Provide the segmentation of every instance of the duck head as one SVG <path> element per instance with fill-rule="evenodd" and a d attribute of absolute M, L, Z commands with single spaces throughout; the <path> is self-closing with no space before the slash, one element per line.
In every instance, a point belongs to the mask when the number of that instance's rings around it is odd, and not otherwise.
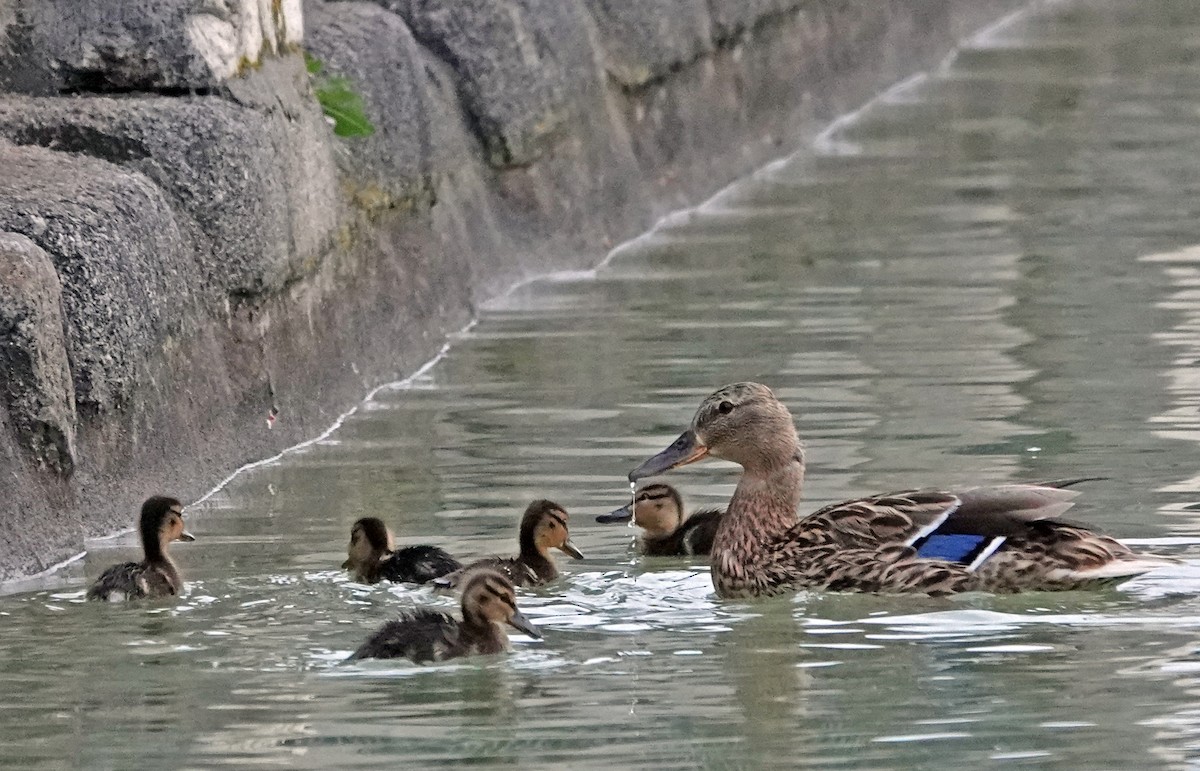
<path fill-rule="evenodd" d="M 140 536 L 148 554 L 161 553 L 172 541 L 195 541 L 194 537 L 185 530 L 183 518 L 183 504 L 175 498 L 164 496 L 153 496 L 145 501 L 142 506 L 139 523 Z M 152 546 L 158 546 L 157 552 Z"/>
<path fill-rule="evenodd" d="M 704 400 L 697 411 L 689 427 L 666 449 L 642 463 L 628 475 L 631 482 L 712 456 L 738 463 L 750 474 L 769 474 L 774 468 L 803 459 L 801 446 L 789 411 L 766 386 L 751 381 L 724 386 Z"/>
<path fill-rule="evenodd" d="M 472 571 L 462 592 L 461 604 L 464 620 L 476 626 L 495 625 L 499 626 L 508 625 L 529 636 L 539 640 L 542 636 L 535 625 L 517 609 L 514 587 L 508 579 L 498 572 L 491 570 Z"/>
<path fill-rule="evenodd" d="M 645 485 L 636 492 L 632 503 L 608 513 L 596 517 L 597 522 L 606 523 L 628 521 L 632 519 L 635 524 L 652 535 L 666 536 L 674 532 L 682 522 L 684 509 L 680 494 L 673 486 L 661 483 Z"/>
<path fill-rule="evenodd" d="M 377 563 L 387 554 L 394 551 L 394 540 L 392 534 L 383 521 L 374 517 L 364 517 L 356 521 L 352 527 L 348 549 L 348 559 L 342 564 L 342 568 L 358 571 Z"/>
<path fill-rule="evenodd" d="M 527 508 L 522 518 L 519 535 L 521 550 L 523 554 L 531 550 L 544 554 L 551 548 L 559 549 L 576 559 L 583 559 L 584 555 L 570 541 L 567 512 L 560 505 L 548 500 L 540 499 L 532 502 Z"/>

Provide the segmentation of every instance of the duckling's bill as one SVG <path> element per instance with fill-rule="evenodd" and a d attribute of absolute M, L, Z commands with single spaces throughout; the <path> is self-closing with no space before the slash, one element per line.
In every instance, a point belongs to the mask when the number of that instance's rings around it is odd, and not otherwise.
<path fill-rule="evenodd" d="M 559 547 L 561 551 L 566 553 L 575 559 L 585 559 L 584 554 L 568 539 Z"/>
<path fill-rule="evenodd" d="M 693 429 L 689 429 L 682 434 L 666 449 L 645 461 L 628 474 L 631 483 L 643 478 L 660 474 L 677 467 L 695 462 L 707 456 L 710 450 L 699 438 Z"/>
<path fill-rule="evenodd" d="M 186 531 L 182 531 L 178 537 L 178 541 L 189 542 L 193 542 L 197 539 L 191 533 Z"/>
<path fill-rule="evenodd" d="M 605 514 L 597 515 L 596 522 L 603 523 L 626 522 L 632 519 L 633 515 L 633 504 L 631 503 Z"/>
<path fill-rule="evenodd" d="M 519 631 L 535 639 L 541 639 L 542 635 L 536 626 L 520 611 L 516 611 L 508 620 L 508 624 Z"/>

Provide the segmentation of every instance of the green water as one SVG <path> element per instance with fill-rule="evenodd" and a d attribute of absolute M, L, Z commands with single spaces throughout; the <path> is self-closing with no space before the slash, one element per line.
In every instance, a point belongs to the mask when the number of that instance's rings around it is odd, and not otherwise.
<path fill-rule="evenodd" d="M 1185 767 L 1200 751 L 1200 341 L 1200 4 L 1193 0 L 1085 1 L 1054 4 L 971 42 L 947 68 L 896 89 L 798 155 L 768 168 L 620 250 L 596 272 L 531 283 L 492 305 L 422 377 L 378 393 L 326 439 L 240 477 L 188 514 L 197 541 L 174 551 L 190 582 L 180 601 L 110 607 L 81 601 L 86 579 L 135 552 L 132 536 L 98 543 L 52 587 L 0 599 L 0 764 L 16 767 L 428 767 L 447 762 L 516 767 L 759 767 L 954 768 L 999 765 L 1069 768 Z M 626 471 L 679 434 L 704 394 L 738 378 L 767 381 L 793 410 L 811 461 L 805 506 L 896 487 L 1097 475 L 1074 514 L 1190 563 L 1107 592 L 936 599 L 810 594 L 755 604 L 716 601 L 701 561 L 641 560 L 630 551 L 631 530 L 592 521 L 627 498 Z M 444 665 L 338 664 L 373 628 L 405 606 L 456 603 L 425 588 L 353 585 L 339 570 L 351 522 L 366 514 L 386 518 L 404 543 L 435 542 L 463 557 L 515 551 L 515 520 L 529 499 L 544 495 L 567 506 L 584 562 L 561 561 L 563 579 L 518 598 L 545 640 L 516 639 L 512 655 Z M 692 505 L 723 503 L 735 485 L 736 469 L 712 461 L 673 475 Z"/>

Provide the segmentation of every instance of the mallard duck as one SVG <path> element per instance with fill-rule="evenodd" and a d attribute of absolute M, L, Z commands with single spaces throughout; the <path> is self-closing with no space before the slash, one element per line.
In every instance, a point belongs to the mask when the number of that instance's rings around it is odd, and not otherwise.
<path fill-rule="evenodd" d="M 341 568 L 350 570 L 357 581 L 373 584 L 383 580 L 396 582 L 425 583 L 460 569 L 461 564 L 441 548 L 429 545 L 414 545 L 396 550 L 392 534 L 381 519 L 373 517 L 364 517 L 355 522 L 352 527 L 347 558 Z"/>
<path fill-rule="evenodd" d="M 558 549 L 577 559 L 584 559 L 583 555 L 570 540 L 567 511 L 550 500 L 538 499 L 529 504 L 522 517 L 519 528 L 519 555 L 511 558 L 491 557 L 474 562 L 457 572 L 443 577 L 433 582 L 443 586 L 455 586 L 461 581 L 462 577 L 480 568 L 496 570 L 504 574 L 514 585 L 522 587 L 538 586 L 556 578 L 559 574 L 555 564 L 549 553 L 551 549 Z"/>
<path fill-rule="evenodd" d="M 850 500 L 828 506 L 796 522 L 806 461 L 790 412 L 765 385 L 747 382 L 728 385 L 703 400 L 688 429 L 665 450 L 641 464 L 629 476 L 633 481 L 712 456 L 738 463 L 744 471 L 715 537 L 711 558 L 714 587 L 721 597 L 754 597 L 810 587 L 837 590 L 941 594 L 973 590 L 1001 592 L 1087 588 L 1122 580 L 1174 562 L 1168 559 L 1138 553 L 1080 523 L 1061 519 L 1079 492 L 1065 488 L 1076 481 L 974 487 L 960 490 L 910 490 Z"/>
<path fill-rule="evenodd" d="M 444 660 L 463 656 L 492 654 L 507 650 L 509 641 L 503 625 L 510 626 L 536 639 L 541 637 L 539 631 L 516 607 L 514 587 L 508 579 L 497 571 L 482 569 L 472 572 L 466 580 L 461 599 L 462 620 L 457 620 L 448 614 L 428 608 L 417 609 L 401 616 L 399 620 L 386 623 L 361 645 L 347 660 L 351 661 L 369 658 L 408 658 L 418 663 Z"/>
<path fill-rule="evenodd" d="M 89 600 L 119 601 L 129 599 L 156 598 L 178 595 L 184 589 L 184 582 L 178 569 L 167 553 L 168 545 L 174 541 L 195 541 L 194 537 L 184 529 L 181 502 L 173 497 L 155 496 L 146 500 L 142 506 L 139 521 L 139 532 L 145 560 L 114 565 L 105 570 L 91 586 L 86 595 Z"/>
<path fill-rule="evenodd" d="M 656 483 L 641 487 L 635 493 L 633 502 L 611 512 L 596 517 L 597 522 L 606 523 L 631 521 L 645 532 L 639 540 L 639 551 L 650 556 L 673 556 L 708 555 L 712 547 L 713 539 L 724 510 L 717 508 L 697 510 L 687 514 L 679 490 L 668 484 Z"/>

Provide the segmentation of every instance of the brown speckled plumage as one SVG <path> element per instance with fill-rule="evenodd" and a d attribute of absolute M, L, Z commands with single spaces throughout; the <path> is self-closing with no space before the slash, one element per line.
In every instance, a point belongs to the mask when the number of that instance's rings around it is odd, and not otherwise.
<path fill-rule="evenodd" d="M 531 502 L 523 514 L 519 528 L 519 552 L 517 556 L 508 558 L 496 557 L 485 558 L 469 564 L 462 569 L 433 581 L 440 585 L 455 586 L 467 575 L 479 569 L 487 569 L 501 572 L 516 586 L 524 587 L 537 586 L 558 578 L 559 572 L 550 554 L 550 549 L 558 549 L 578 560 L 584 556 L 570 541 L 568 525 L 569 516 L 563 507 L 549 500 L 540 499 Z"/>
<path fill-rule="evenodd" d="M 117 564 L 106 569 L 89 588 L 86 597 L 90 600 L 112 601 L 167 597 L 177 595 L 184 589 L 184 582 L 178 569 L 167 553 L 169 543 L 176 540 L 190 541 L 195 539 L 183 529 L 182 504 L 176 499 L 163 496 L 154 496 L 144 501 L 139 518 L 139 534 L 144 554 L 143 561 Z"/>
<path fill-rule="evenodd" d="M 461 601 L 462 619 L 458 620 L 448 614 L 428 608 L 417 609 L 404 614 L 398 620 L 387 622 L 367 639 L 347 660 L 352 661 L 370 658 L 407 658 L 418 663 L 445 660 L 464 656 L 493 654 L 508 650 L 508 639 L 504 626 L 511 626 L 537 639 L 541 634 L 517 608 L 513 585 L 499 572 L 482 569 L 471 573 L 465 582 Z"/>
<path fill-rule="evenodd" d="M 633 502 L 621 508 L 597 517 L 597 521 L 604 523 L 631 521 L 643 530 L 638 540 L 638 550 L 648 556 L 705 556 L 710 553 L 717 529 L 725 509 L 713 508 L 686 511 L 680 492 L 670 484 L 656 483 L 639 488 L 635 493 Z"/>
<path fill-rule="evenodd" d="M 797 522 L 796 517 L 804 474 L 804 455 L 789 412 L 764 385 L 740 383 L 722 388 L 702 403 L 689 429 L 674 444 L 630 473 L 631 480 L 651 475 L 712 455 L 741 464 L 744 472 L 718 530 L 712 551 L 712 572 L 715 588 L 722 597 L 748 597 L 775 594 L 806 587 L 839 590 L 941 594 L 972 590 L 1005 592 L 1083 588 L 1122 579 L 1171 563 L 1167 559 L 1135 553 L 1108 537 L 1061 518 L 1078 492 L 1064 488 L 1074 481 L 980 487 L 958 490 L 910 490 L 846 501 L 825 507 Z M 917 545 L 934 536 L 967 536 L 996 550 L 982 552 L 971 562 L 919 556 Z"/>
<path fill-rule="evenodd" d="M 383 521 L 374 517 L 364 517 L 356 521 L 352 527 L 347 559 L 341 567 L 351 571 L 356 581 L 373 584 L 384 580 L 396 582 L 426 583 L 460 569 L 461 564 L 441 548 L 430 545 L 415 545 L 396 549 L 392 534 Z"/>

